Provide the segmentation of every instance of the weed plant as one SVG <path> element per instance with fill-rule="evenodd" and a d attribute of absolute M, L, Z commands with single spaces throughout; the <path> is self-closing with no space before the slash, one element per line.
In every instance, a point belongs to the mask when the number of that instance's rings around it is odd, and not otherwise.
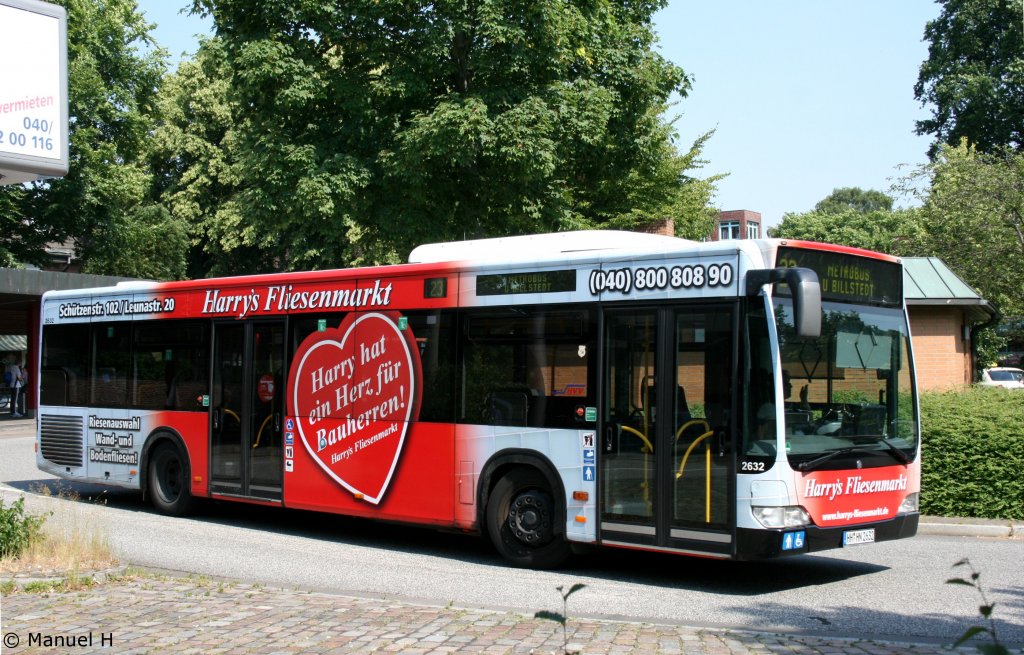
<path fill-rule="evenodd" d="M 586 584 L 578 583 L 571 586 L 567 591 L 563 591 L 564 585 L 557 586 L 556 589 L 562 597 L 563 603 L 563 613 L 552 612 L 545 610 L 539 611 L 535 613 L 534 618 L 538 618 L 555 621 L 562 626 L 563 636 L 563 652 L 568 655 L 569 651 L 568 648 L 567 625 L 568 618 L 567 601 L 570 596 L 580 590 L 586 587 Z"/>
<path fill-rule="evenodd" d="M 34 515 L 26 513 L 24 506 L 25 497 L 23 496 L 5 508 L 4 500 L 0 497 L 0 559 L 9 559 L 18 558 L 35 543 L 39 540 L 42 527 L 46 520 L 46 515 Z"/>
<path fill-rule="evenodd" d="M 989 626 L 973 626 L 967 629 L 963 634 L 954 644 L 955 648 L 978 636 L 987 634 L 991 640 L 991 643 L 978 644 L 977 649 L 985 655 L 1009 655 L 1009 649 L 999 642 L 995 622 L 992 615 L 996 603 L 989 601 L 980 583 L 980 572 L 975 569 L 967 557 L 954 564 L 952 568 L 966 567 L 970 572 L 969 578 L 951 578 L 947 580 L 947 584 L 962 585 L 976 589 L 981 598 L 982 603 L 979 607 L 979 613 Z"/>

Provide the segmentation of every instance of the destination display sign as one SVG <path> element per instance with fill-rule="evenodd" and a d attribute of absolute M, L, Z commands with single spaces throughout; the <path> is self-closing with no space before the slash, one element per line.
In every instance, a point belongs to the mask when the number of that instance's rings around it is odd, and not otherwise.
<path fill-rule="evenodd" d="M 567 292 L 576 291 L 576 270 L 556 270 L 552 271 L 520 272 L 514 273 L 480 275 L 476 279 L 476 295 L 481 296 Z"/>
<path fill-rule="evenodd" d="M 902 267 L 896 263 L 841 253 L 786 247 L 779 247 L 776 266 L 809 268 L 817 273 L 820 281 L 822 299 L 843 302 L 899 306 L 902 298 Z M 778 293 L 788 296 L 788 291 L 783 285 Z"/>

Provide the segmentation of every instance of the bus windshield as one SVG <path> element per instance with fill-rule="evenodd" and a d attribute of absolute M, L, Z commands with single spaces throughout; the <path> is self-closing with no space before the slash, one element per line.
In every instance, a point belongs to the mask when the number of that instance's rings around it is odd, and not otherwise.
<path fill-rule="evenodd" d="M 775 297 L 773 305 L 779 339 L 784 405 L 782 415 L 786 454 L 791 464 L 797 471 L 848 467 L 852 458 L 860 461 L 862 466 L 882 466 L 913 461 L 917 446 L 917 425 L 910 357 L 910 339 L 904 314 L 900 309 L 831 302 L 823 302 L 821 337 L 811 340 L 798 338 L 794 330 L 792 300 L 785 297 Z"/>

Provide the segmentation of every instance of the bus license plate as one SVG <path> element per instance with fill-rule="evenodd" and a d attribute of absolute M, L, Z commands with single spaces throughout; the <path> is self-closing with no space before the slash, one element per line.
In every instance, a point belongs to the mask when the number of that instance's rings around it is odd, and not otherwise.
<path fill-rule="evenodd" d="M 872 529 L 849 531 L 844 532 L 843 545 L 847 546 L 871 543 L 875 542 L 875 531 L 872 527 Z"/>

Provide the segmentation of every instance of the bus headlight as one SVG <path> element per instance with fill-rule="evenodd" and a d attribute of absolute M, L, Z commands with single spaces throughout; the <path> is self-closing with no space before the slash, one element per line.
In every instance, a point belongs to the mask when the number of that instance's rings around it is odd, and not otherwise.
<path fill-rule="evenodd" d="M 811 523 L 810 517 L 802 507 L 798 506 L 764 507 L 753 506 L 752 511 L 754 516 L 760 524 L 766 528 L 784 528 L 805 526 Z"/>
<path fill-rule="evenodd" d="M 898 509 L 897 514 L 902 514 L 918 512 L 919 508 L 919 492 L 915 492 L 907 495 Z"/>

